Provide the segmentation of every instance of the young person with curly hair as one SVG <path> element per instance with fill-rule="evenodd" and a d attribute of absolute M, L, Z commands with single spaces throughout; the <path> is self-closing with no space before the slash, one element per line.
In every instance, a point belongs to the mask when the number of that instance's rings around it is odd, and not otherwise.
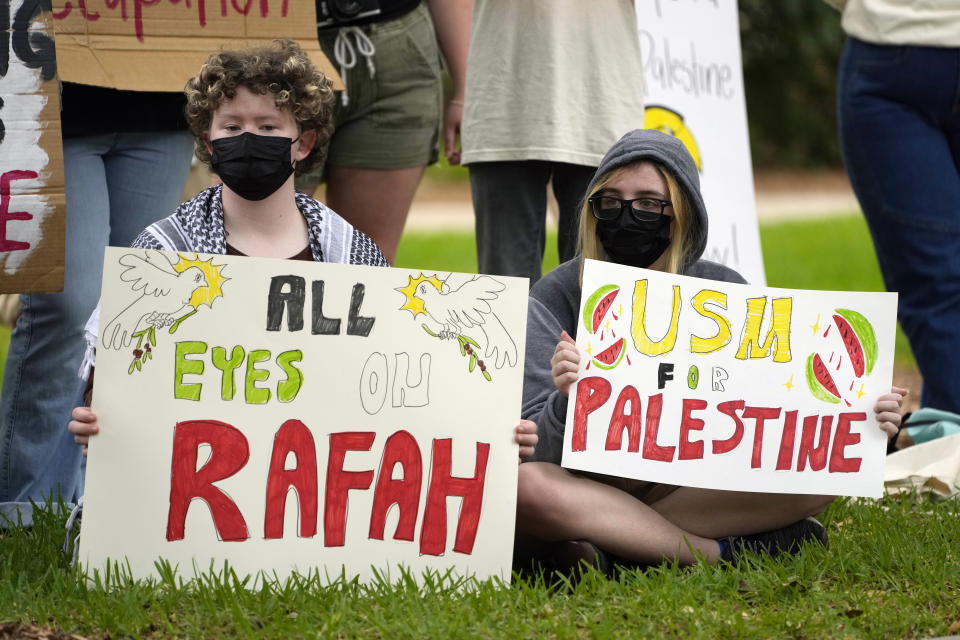
<path fill-rule="evenodd" d="M 580 254 L 552 271 L 531 288 L 528 312 L 522 421 L 515 433 L 535 450 L 519 472 L 517 536 L 559 561 L 584 559 L 602 566 L 608 553 L 629 563 L 736 561 L 744 550 L 774 554 L 796 551 L 804 540 L 826 543 L 826 529 L 811 517 L 827 506 L 833 496 L 726 491 L 676 486 L 568 471 L 560 466 L 569 388 L 577 380 L 581 355 L 574 342 L 581 292 L 582 258 L 589 258 L 719 281 L 741 283 L 745 280 L 729 267 L 701 259 L 707 237 L 707 213 L 700 191 L 698 171 L 690 154 L 678 139 L 654 130 L 635 130 L 622 137 L 606 154 L 588 188 L 580 216 Z M 875 409 L 880 427 L 889 434 L 899 426 L 903 390 L 895 388 L 878 399 Z M 537 437 L 531 437 L 529 420 L 536 424 Z"/>
<path fill-rule="evenodd" d="M 168 217 L 147 227 L 134 241 L 133 248 L 156 249 L 386 266 L 387 262 L 374 242 L 323 204 L 294 189 L 294 173 L 303 173 L 319 163 L 332 131 L 331 119 L 334 96 L 329 80 L 316 68 L 296 42 L 279 40 L 266 47 L 214 53 L 186 86 L 186 119 L 195 138 L 196 155 L 220 177 L 223 183 L 207 188 Z M 69 428 L 78 443 L 85 445 L 89 436 L 99 432 L 95 414 L 86 406 L 74 409 Z M 92 364 L 99 319 L 99 308 L 87 324 L 88 351 L 83 376 Z"/>

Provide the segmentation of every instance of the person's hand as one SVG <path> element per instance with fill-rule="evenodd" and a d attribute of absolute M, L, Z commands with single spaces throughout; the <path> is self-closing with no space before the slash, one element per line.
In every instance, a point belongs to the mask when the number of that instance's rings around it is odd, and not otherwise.
<path fill-rule="evenodd" d="M 76 443 L 83 446 L 82 454 L 86 457 L 89 438 L 99 433 L 99 427 L 96 416 L 90 407 L 83 406 L 74 408 L 72 412 L 72 419 L 68 425 L 69 431 L 74 434 L 74 439 Z"/>
<path fill-rule="evenodd" d="M 515 440 L 519 446 L 519 458 L 525 458 L 530 456 L 534 453 L 535 447 L 538 441 L 537 428 L 535 423 L 529 420 L 521 420 L 515 429 Z"/>
<path fill-rule="evenodd" d="M 555 352 L 551 359 L 551 371 L 555 387 L 564 397 L 568 397 L 569 389 L 572 383 L 577 380 L 580 360 L 580 353 L 573 339 L 567 332 L 563 330 L 560 340 L 555 348 Z"/>
<path fill-rule="evenodd" d="M 880 396 L 875 406 L 876 417 L 880 427 L 885 433 L 888 439 L 895 436 L 899 430 L 901 422 L 901 411 L 903 398 L 910 392 L 906 389 L 899 388 L 894 386 L 889 394 L 885 394 Z"/>
<path fill-rule="evenodd" d="M 461 156 L 460 144 L 459 140 L 464 106 L 462 100 L 451 100 L 447 105 L 444 115 L 444 127 L 443 125 L 445 155 L 451 165 L 459 165 Z"/>

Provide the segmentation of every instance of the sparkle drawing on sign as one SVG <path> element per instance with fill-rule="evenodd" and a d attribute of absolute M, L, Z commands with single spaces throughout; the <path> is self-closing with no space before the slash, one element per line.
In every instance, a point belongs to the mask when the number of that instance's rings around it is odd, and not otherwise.
<path fill-rule="evenodd" d="M 790 378 L 784 385 L 787 389 L 789 393 L 792 389 L 794 385 L 793 380 L 794 376 L 792 374 Z"/>
<path fill-rule="evenodd" d="M 118 261 L 122 268 L 118 279 L 130 285 L 131 291 L 140 294 L 105 325 L 100 337 L 100 343 L 104 348 L 119 350 L 130 347 L 135 338 L 137 342 L 132 351 L 133 358 L 128 369 L 128 374 L 141 370 L 147 361 L 153 357 L 153 348 L 157 346 L 157 329 L 169 327 L 168 333 L 173 334 L 186 319 L 196 314 L 202 304 L 212 308 L 214 299 L 223 295 L 222 284 L 229 280 L 220 273 L 225 265 L 214 265 L 211 258 L 205 261 L 179 254 L 179 260 L 174 265 L 164 253 L 149 251 L 141 255 L 132 253 L 122 255 Z"/>
<path fill-rule="evenodd" d="M 421 272 L 417 277 L 408 276 L 408 285 L 394 289 L 404 295 L 406 300 L 399 310 L 409 310 L 416 320 L 421 314 L 426 316 L 420 326 L 432 337 L 442 340 L 457 340 L 461 356 L 468 357 L 468 371 L 473 372 L 477 367 L 484 379 L 491 381 L 488 363 L 492 362 L 493 368 L 514 367 L 517 362 L 517 345 L 489 303 L 499 299 L 499 293 L 506 288 L 505 284 L 489 276 L 483 275 L 475 276 L 453 288 L 449 278 L 442 280 L 435 275 L 426 276 Z M 465 334 L 465 329 L 480 332 L 472 337 Z"/>
<path fill-rule="evenodd" d="M 819 330 L 820 326 L 819 323 L 820 316 L 818 313 L 815 323 L 809 326 L 813 329 L 813 334 L 816 334 Z"/>

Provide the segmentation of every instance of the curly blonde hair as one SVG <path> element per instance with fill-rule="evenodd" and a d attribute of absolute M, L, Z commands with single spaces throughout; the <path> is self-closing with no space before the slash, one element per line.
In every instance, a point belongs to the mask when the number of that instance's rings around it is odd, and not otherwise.
<path fill-rule="evenodd" d="M 198 73 L 187 82 L 184 92 L 187 100 L 185 116 L 191 131 L 195 137 L 195 152 L 198 159 L 209 166 L 211 155 L 202 136 L 209 131 L 214 113 L 226 101 L 233 99 L 241 86 L 261 95 L 272 94 L 277 108 L 291 113 L 300 131 L 315 130 L 317 135 L 316 143 L 307 157 L 297 162 L 295 170 L 299 176 L 321 163 L 333 130 L 334 94 L 330 80 L 317 68 L 296 42 L 285 39 L 273 41 L 270 45 L 240 50 L 226 50 L 211 54 Z"/>

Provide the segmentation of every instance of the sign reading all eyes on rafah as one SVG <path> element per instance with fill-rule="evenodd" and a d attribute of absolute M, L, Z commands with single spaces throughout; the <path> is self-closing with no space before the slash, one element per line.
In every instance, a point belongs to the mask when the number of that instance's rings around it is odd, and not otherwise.
<path fill-rule="evenodd" d="M 577 344 L 584 356 L 577 383 L 570 389 L 562 464 L 568 468 L 670 484 L 727 490 L 879 497 L 882 493 L 886 438 L 875 419 L 874 408 L 878 397 L 891 389 L 897 294 L 836 292 L 779 289 L 704 280 L 590 260 L 585 262 Z"/>
<path fill-rule="evenodd" d="M 513 433 L 520 413 L 527 290 L 525 279 L 303 262 L 109 248 L 106 252 L 93 406 L 102 430 L 90 443 L 80 557 L 87 570 L 102 569 L 115 560 L 139 578 L 155 575 L 155 561 L 163 557 L 187 577 L 225 562 L 241 574 L 287 577 L 292 571 L 369 579 L 377 572 L 396 578 L 400 565 L 419 576 L 425 570 L 510 580 L 518 459 Z"/>

